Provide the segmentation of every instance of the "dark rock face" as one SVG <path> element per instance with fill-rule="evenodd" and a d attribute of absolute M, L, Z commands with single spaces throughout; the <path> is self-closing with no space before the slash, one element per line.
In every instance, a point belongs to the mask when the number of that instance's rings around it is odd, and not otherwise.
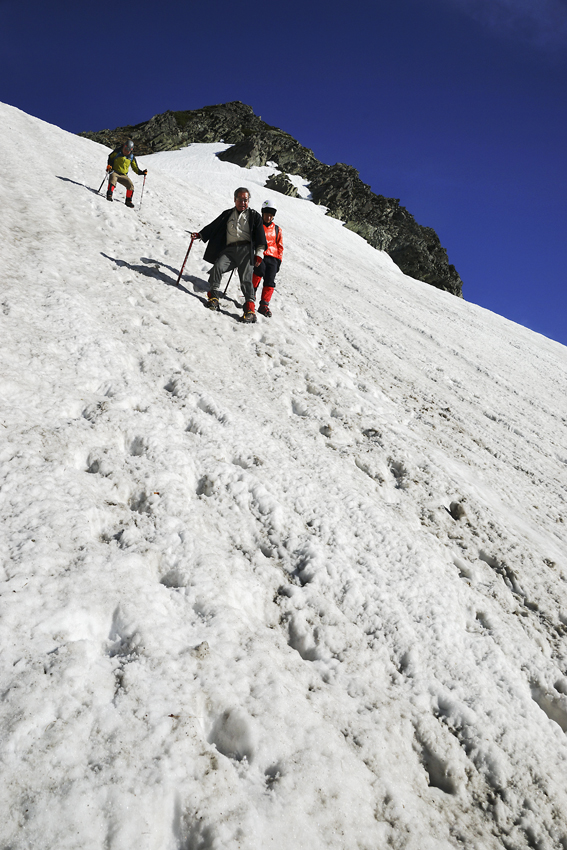
<path fill-rule="evenodd" d="M 255 115 L 251 107 L 237 101 L 190 111 L 167 112 L 155 116 L 148 121 L 137 125 L 133 125 L 95 132 L 83 132 L 78 134 L 113 148 L 129 137 L 136 142 L 135 153 L 141 156 L 164 150 L 176 150 L 194 142 L 210 143 L 223 141 L 229 144 L 234 144 L 248 138 L 268 126 L 261 118 Z"/>
<path fill-rule="evenodd" d="M 298 191 L 289 178 L 286 173 L 281 173 L 277 174 L 274 174 L 269 177 L 265 184 L 266 188 L 291 197 L 298 197 Z"/>
<path fill-rule="evenodd" d="M 398 200 L 374 194 L 368 185 L 361 182 L 357 169 L 341 163 L 330 166 L 318 161 L 311 150 L 302 146 L 287 133 L 262 121 L 249 106 L 237 101 L 190 111 L 166 112 L 138 125 L 79 134 L 113 148 L 129 137 L 136 142 L 135 152 L 141 156 L 164 150 L 175 150 L 195 142 L 224 142 L 233 146 L 218 155 L 220 159 L 248 168 L 274 162 L 282 173 L 271 176 L 265 185 L 269 190 L 296 197 L 297 191 L 286 174 L 299 174 L 308 181 L 313 202 L 326 206 L 329 214 L 345 222 L 345 226 L 357 233 L 376 248 L 387 252 L 404 273 L 462 298 L 462 282 L 454 266 L 448 262 L 447 254 L 434 230 L 420 225 Z"/>

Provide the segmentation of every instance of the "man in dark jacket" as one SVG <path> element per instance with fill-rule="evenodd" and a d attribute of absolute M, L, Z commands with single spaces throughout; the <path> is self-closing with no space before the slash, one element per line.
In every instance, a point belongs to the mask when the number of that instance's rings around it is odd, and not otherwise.
<path fill-rule="evenodd" d="M 252 281 L 254 267 L 261 263 L 264 251 L 267 245 L 261 216 L 257 211 L 248 208 L 250 196 L 248 188 L 240 187 L 234 193 L 235 206 L 222 212 L 218 217 L 199 232 L 191 234 L 193 237 L 209 243 L 204 254 L 204 260 L 214 264 L 208 275 L 210 287 L 207 306 L 214 311 L 219 310 L 219 303 L 221 279 L 223 274 L 236 268 L 238 272 L 242 291 L 245 299 L 242 322 L 256 322 L 255 305 L 255 292 Z"/>

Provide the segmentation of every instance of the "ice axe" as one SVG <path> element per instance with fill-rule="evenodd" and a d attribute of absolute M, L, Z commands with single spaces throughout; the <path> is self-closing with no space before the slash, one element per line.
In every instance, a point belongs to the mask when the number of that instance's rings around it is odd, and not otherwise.
<path fill-rule="evenodd" d="M 183 271 L 194 241 L 196 237 L 192 235 L 191 241 L 181 268 L 179 275 L 177 279 L 176 286 L 179 287 L 179 285 Z"/>

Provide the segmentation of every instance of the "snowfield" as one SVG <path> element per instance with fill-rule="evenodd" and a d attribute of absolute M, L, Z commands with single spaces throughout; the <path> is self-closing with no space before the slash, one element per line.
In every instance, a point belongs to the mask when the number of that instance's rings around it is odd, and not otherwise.
<path fill-rule="evenodd" d="M 0 847 L 4 850 L 412 850 L 567 850 L 567 348 L 489 312 L 403 275 L 391 260 L 304 198 L 290 199 L 262 188 L 273 168 L 241 169 L 214 156 L 225 145 L 199 145 L 139 159 L 149 172 L 140 211 L 142 180 L 134 175 L 136 211 L 126 209 L 120 185 L 111 204 L 96 192 L 104 174 L 108 150 L 2 104 L 1 164 L 0 577 Z M 268 197 L 276 200 L 286 248 L 269 318 L 247 327 L 236 321 L 242 299 L 234 277 L 219 315 L 203 310 L 207 281 L 202 242 L 193 244 L 179 290 L 175 284 L 191 235 L 232 204 L 232 192 L 241 184 L 250 188 L 255 209 Z M 25 174 L 20 167 L 23 148 L 33 164 Z"/>

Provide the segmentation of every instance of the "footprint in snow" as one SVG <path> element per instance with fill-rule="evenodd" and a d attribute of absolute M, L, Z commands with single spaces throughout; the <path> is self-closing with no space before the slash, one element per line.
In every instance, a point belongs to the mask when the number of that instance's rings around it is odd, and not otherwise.
<path fill-rule="evenodd" d="M 255 744 L 252 726 L 250 721 L 239 709 L 229 709 L 215 719 L 208 737 L 209 743 L 213 744 L 220 753 L 226 757 L 239 762 L 246 760 L 250 765 L 253 761 L 255 754 Z"/>

